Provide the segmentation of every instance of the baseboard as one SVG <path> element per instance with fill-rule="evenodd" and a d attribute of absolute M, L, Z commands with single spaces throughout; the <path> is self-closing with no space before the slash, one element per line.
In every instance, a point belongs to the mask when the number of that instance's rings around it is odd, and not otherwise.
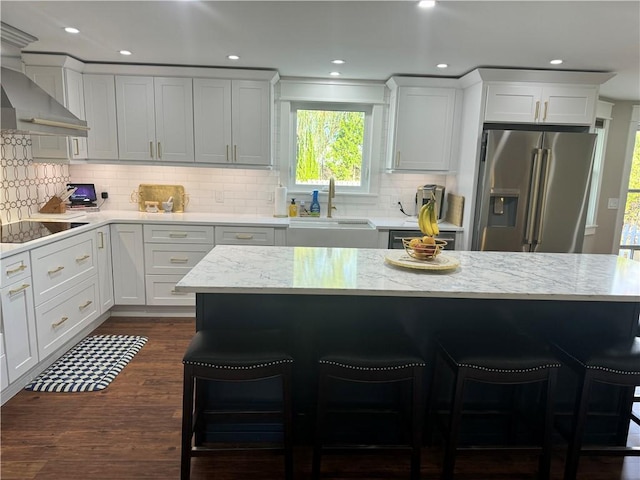
<path fill-rule="evenodd" d="M 156 306 L 118 305 L 120 306 L 115 306 L 110 309 L 111 316 L 118 317 L 188 317 L 195 318 L 195 306 Z"/>

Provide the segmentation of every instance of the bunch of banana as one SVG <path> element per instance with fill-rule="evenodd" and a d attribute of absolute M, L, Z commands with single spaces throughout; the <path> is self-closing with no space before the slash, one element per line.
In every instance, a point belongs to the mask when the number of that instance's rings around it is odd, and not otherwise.
<path fill-rule="evenodd" d="M 421 207 L 418 216 L 418 222 L 421 232 L 430 237 L 439 235 L 439 230 L 435 208 L 435 203 L 434 199 L 431 199 Z"/>

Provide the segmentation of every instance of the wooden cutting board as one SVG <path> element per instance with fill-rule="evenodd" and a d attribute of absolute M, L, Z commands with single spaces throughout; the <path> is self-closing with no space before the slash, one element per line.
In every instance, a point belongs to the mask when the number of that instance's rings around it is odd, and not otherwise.
<path fill-rule="evenodd" d="M 447 202 L 448 206 L 447 213 L 445 219 L 447 222 L 457 226 L 462 226 L 463 215 L 464 205 L 464 196 L 454 195 L 456 194 L 447 193 Z"/>

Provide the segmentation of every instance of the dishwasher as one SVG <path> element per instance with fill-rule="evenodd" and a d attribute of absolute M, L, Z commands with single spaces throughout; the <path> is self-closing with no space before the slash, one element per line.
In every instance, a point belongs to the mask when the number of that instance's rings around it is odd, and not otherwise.
<path fill-rule="evenodd" d="M 419 230 L 389 230 L 389 236 L 388 249 L 403 249 L 402 238 L 415 237 L 422 237 L 425 235 Z M 455 250 L 456 236 L 455 232 L 451 231 L 442 231 L 435 238 L 446 241 L 447 243 L 444 250 Z"/>

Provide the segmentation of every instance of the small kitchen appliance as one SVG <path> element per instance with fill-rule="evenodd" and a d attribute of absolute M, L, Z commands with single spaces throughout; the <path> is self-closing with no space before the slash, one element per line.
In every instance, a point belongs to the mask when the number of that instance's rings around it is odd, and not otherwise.
<path fill-rule="evenodd" d="M 416 195 L 415 214 L 417 215 L 421 207 L 431 199 L 431 195 L 434 194 L 436 203 L 435 209 L 438 220 L 442 219 L 443 215 L 443 204 L 445 188 L 444 186 L 435 184 L 426 184 L 418 187 Z"/>

